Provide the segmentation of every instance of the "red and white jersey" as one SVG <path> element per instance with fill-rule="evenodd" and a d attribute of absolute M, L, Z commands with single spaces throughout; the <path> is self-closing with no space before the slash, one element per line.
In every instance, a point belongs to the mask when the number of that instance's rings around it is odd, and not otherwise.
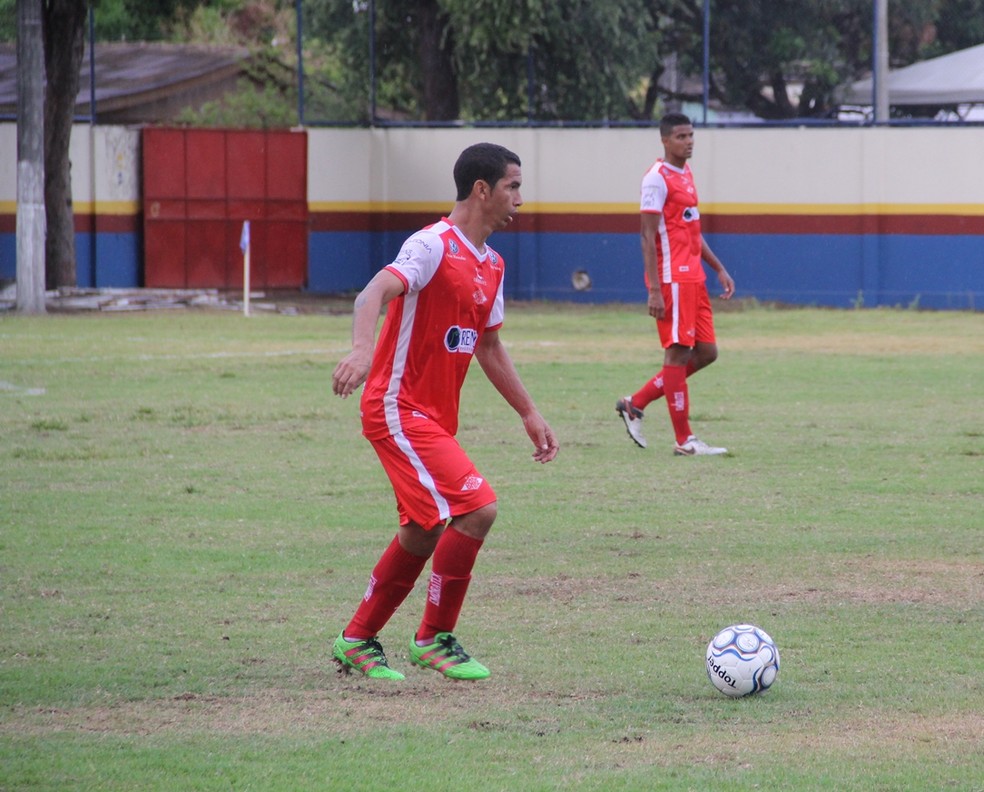
<path fill-rule="evenodd" d="M 642 180 L 640 212 L 661 214 L 656 240 L 656 259 L 661 282 L 703 282 L 706 278 L 701 261 L 701 235 L 697 193 L 689 164 L 680 169 L 660 159 L 647 172 Z"/>
<path fill-rule="evenodd" d="M 395 260 L 385 268 L 404 281 L 405 293 L 389 303 L 361 400 L 363 432 L 369 440 L 400 433 L 408 420 L 433 420 L 451 435 L 457 434 L 459 394 L 476 346 L 485 330 L 501 327 L 504 314 L 503 285 L 504 261 L 488 245 L 481 254 L 446 217 L 439 222 L 420 231 L 406 240 Z"/>

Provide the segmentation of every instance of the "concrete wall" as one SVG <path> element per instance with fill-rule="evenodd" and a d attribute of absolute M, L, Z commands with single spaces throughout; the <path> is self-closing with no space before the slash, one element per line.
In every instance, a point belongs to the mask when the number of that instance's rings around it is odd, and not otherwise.
<path fill-rule="evenodd" d="M 774 128 L 698 129 L 693 161 L 706 236 L 737 280 L 739 296 L 837 306 L 888 304 L 946 308 L 981 308 L 984 300 L 984 127 Z M 450 169 L 462 147 L 487 139 L 511 148 L 523 159 L 524 206 L 518 223 L 490 241 L 506 259 L 510 297 L 586 301 L 640 301 L 644 299 L 638 238 L 638 186 L 643 172 L 662 151 L 655 129 L 313 129 L 309 130 L 308 179 L 310 226 L 308 289 L 317 293 L 356 290 L 394 255 L 407 234 L 450 210 L 455 193 Z M 142 268 L 138 129 L 78 126 L 72 148 L 80 285 L 139 286 Z M 16 156 L 14 125 L 1 125 L 0 140 L 0 279 L 13 277 Z M 574 289 L 572 274 L 587 272 L 591 289 Z"/>

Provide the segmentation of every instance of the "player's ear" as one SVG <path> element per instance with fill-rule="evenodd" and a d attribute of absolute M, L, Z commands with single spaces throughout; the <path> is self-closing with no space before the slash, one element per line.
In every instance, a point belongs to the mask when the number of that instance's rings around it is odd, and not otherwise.
<path fill-rule="evenodd" d="M 473 187 L 472 194 L 484 199 L 488 197 L 491 193 L 491 187 L 487 181 L 480 179 L 474 183 Z"/>

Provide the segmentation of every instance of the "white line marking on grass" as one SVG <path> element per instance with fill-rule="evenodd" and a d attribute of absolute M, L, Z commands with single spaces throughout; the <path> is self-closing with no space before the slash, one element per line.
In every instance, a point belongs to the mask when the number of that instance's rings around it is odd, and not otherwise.
<path fill-rule="evenodd" d="M 9 382 L 0 380 L 0 392 L 22 395 L 35 396 L 45 395 L 47 389 L 43 388 L 35 388 L 19 386 Z"/>
<path fill-rule="evenodd" d="M 204 353 L 178 354 L 165 353 L 157 354 L 144 353 L 129 355 L 75 357 L 71 358 L 43 358 L 18 360 L 17 364 L 40 365 L 54 365 L 70 363 L 90 363 L 128 361 L 145 362 L 173 360 L 194 360 L 248 358 L 269 358 L 305 355 L 310 356 L 324 356 L 341 355 L 349 351 L 348 347 L 294 350 L 275 350 L 259 352 L 251 351 L 236 352 L 232 351 L 223 351 Z"/>

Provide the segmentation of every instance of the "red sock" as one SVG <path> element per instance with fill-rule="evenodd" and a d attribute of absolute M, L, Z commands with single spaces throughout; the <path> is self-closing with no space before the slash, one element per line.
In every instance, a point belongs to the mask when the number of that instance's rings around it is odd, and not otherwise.
<path fill-rule="evenodd" d="M 449 527 L 440 538 L 433 557 L 432 572 L 428 588 L 428 596 L 417 639 L 430 640 L 439 632 L 451 632 L 456 625 L 471 578 L 471 572 L 483 542 Z"/>
<path fill-rule="evenodd" d="M 363 639 L 375 637 L 411 592 L 427 561 L 426 557 L 415 556 L 402 548 L 398 538 L 394 538 L 373 569 L 367 591 L 352 620 L 344 632 L 345 637 Z"/>
<path fill-rule="evenodd" d="M 664 382 L 664 372 L 661 370 L 631 397 L 633 406 L 643 410 L 649 404 L 664 396 L 665 391 Z M 691 360 L 686 367 L 686 377 L 690 377 L 696 369 L 695 364 Z"/>
<path fill-rule="evenodd" d="M 689 398 L 687 384 L 687 369 L 683 366 L 664 366 L 662 373 L 667 404 L 677 443 L 681 444 L 685 443 L 691 434 L 689 422 Z"/>
<path fill-rule="evenodd" d="M 632 405 L 639 409 L 645 409 L 646 406 L 664 395 L 664 386 L 663 371 L 661 370 L 656 376 L 645 383 L 636 393 L 631 396 Z"/>

